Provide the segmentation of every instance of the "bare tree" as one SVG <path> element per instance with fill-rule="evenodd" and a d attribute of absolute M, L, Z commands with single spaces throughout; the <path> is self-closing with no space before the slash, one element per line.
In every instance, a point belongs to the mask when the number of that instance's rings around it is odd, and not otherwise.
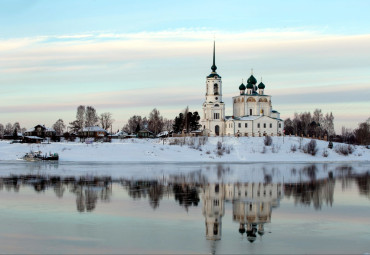
<path fill-rule="evenodd" d="M 13 131 L 13 127 L 11 123 L 7 123 L 4 130 L 4 135 L 12 135 Z"/>
<path fill-rule="evenodd" d="M 55 130 L 57 135 L 62 135 L 66 126 L 65 125 L 63 120 L 62 119 L 58 119 L 54 125 L 53 124 L 53 129 Z"/>
<path fill-rule="evenodd" d="M 2 139 L 4 135 L 4 127 L 1 123 L 0 125 L 0 138 Z"/>
<path fill-rule="evenodd" d="M 78 124 L 75 126 L 78 126 L 81 130 L 85 125 L 85 121 L 86 107 L 82 105 L 80 105 L 79 107 L 78 105 L 76 116 L 76 121 L 78 121 L 74 124 Z"/>
<path fill-rule="evenodd" d="M 163 130 L 166 131 L 172 131 L 173 129 L 174 120 L 164 118 L 163 123 L 164 123 Z"/>
<path fill-rule="evenodd" d="M 15 122 L 13 125 L 12 129 L 13 131 L 16 130 L 16 132 L 21 132 L 21 128 L 19 122 Z"/>
<path fill-rule="evenodd" d="M 85 118 L 85 126 L 87 127 L 91 127 L 97 125 L 99 119 L 96 112 L 95 108 L 92 106 L 88 106 L 86 107 Z"/>
<path fill-rule="evenodd" d="M 110 112 L 106 112 L 101 114 L 99 120 L 102 128 L 106 130 L 109 130 L 109 127 L 110 129 L 114 121 L 114 119 L 112 119 L 112 114 Z"/>
<path fill-rule="evenodd" d="M 149 130 L 150 130 L 156 134 L 160 133 L 163 129 L 164 124 L 163 122 L 163 118 L 160 114 L 159 110 L 158 110 L 155 108 L 150 112 L 148 122 L 148 126 Z"/>
<path fill-rule="evenodd" d="M 131 134 L 131 133 L 135 133 L 137 128 L 140 130 L 143 126 L 143 120 L 141 116 L 135 115 L 131 117 L 130 118 L 125 126 L 124 125 L 123 131 L 124 131 Z"/>

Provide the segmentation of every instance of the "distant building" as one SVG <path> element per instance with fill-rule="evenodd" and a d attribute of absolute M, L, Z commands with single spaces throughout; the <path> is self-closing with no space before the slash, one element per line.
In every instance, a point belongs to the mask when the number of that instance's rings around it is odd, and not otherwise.
<path fill-rule="evenodd" d="M 108 135 L 108 132 L 104 129 L 98 126 L 94 126 L 90 127 L 86 127 L 82 129 L 83 130 L 79 132 L 79 137 L 86 138 L 103 138 Z"/>
<path fill-rule="evenodd" d="M 272 109 L 271 96 L 265 94 L 265 85 L 261 81 L 257 86 L 257 79 L 251 74 L 246 85 L 242 84 L 238 87 L 240 92 L 238 96 L 233 97 L 233 116 L 225 116 L 225 104 L 222 98 L 222 80 L 220 75 L 216 73 L 215 56 L 215 46 L 214 44 L 213 55 L 213 62 L 211 74 L 207 76 L 206 83 L 206 91 L 205 100 L 203 104 L 203 111 L 202 118 L 200 122 L 202 126 L 204 134 L 212 136 L 252 136 L 275 135 L 283 135 L 284 123 L 280 117 L 280 113 Z"/>
<path fill-rule="evenodd" d="M 56 136 L 56 132 L 54 129 L 45 127 L 46 126 L 42 125 L 39 124 L 32 128 L 26 131 L 25 130 L 24 136 L 32 136 L 36 137 L 45 138 L 49 137 L 50 138 Z"/>
<path fill-rule="evenodd" d="M 140 138 L 153 138 L 155 137 L 154 133 L 145 128 L 141 130 L 137 133 L 137 137 Z"/>

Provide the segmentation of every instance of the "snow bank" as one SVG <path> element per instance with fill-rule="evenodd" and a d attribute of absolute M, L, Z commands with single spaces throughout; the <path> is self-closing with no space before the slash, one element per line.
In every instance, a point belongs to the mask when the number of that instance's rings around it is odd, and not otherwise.
<path fill-rule="evenodd" d="M 168 138 L 164 140 L 160 139 L 137 139 L 115 140 L 111 143 L 96 143 L 88 144 L 76 142 L 65 142 L 45 144 L 10 144 L 9 141 L 0 141 L 0 160 L 14 161 L 18 159 L 31 150 L 39 150 L 45 153 L 58 153 L 60 157 L 60 161 L 81 162 L 227 162 L 231 163 L 264 162 L 329 162 L 370 161 L 370 150 L 363 146 L 354 146 L 354 152 L 347 156 L 336 153 L 334 149 L 328 149 L 328 142 L 324 141 L 316 140 L 318 149 L 316 156 L 303 153 L 301 149 L 310 139 L 295 137 L 272 137 L 273 141 L 272 146 L 264 146 L 264 137 L 226 137 L 192 138 L 187 138 Z M 298 149 L 294 152 L 291 148 L 295 146 Z M 327 157 L 323 156 L 325 150 L 328 154 Z M 338 143 L 333 143 L 335 147 Z"/>

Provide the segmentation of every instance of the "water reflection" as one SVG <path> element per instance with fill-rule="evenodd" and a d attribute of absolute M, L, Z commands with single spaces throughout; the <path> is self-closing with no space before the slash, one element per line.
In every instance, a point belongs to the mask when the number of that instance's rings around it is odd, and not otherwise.
<path fill-rule="evenodd" d="M 262 237 L 265 233 L 265 224 L 272 223 L 272 211 L 278 209 L 282 199 L 292 199 L 296 205 L 311 206 L 316 210 L 321 210 L 323 206 L 333 206 L 335 200 L 334 195 L 334 190 L 336 183 L 340 183 L 343 190 L 347 189 L 351 183 L 356 183 L 360 195 L 370 199 L 369 172 L 356 173 L 352 167 L 346 165 L 338 166 L 328 171 L 313 164 L 293 167 L 287 170 L 293 176 L 298 176 L 295 181 L 273 181 L 274 172 L 262 168 L 263 178 L 259 181 L 225 182 L 224 177 L 232 172 L 229 167 L 222 168 L 222 164 L 216 167 L 217 181 L 209 181 L 206 173 L 199 170 L 193 171 L 187 174 L 182 173 L 170 175 L 156 179 L 142 179 L 114 178 L 110 176 L 64 176 L 35 174 L 0 176 L 0 190 L 19 192 L 22 187 L 32 187 L 36 193 L 42 193 L 48 190 L 53 190 L 58 199 L 63 199 L 64 194 L 68 192 L 75 195 L 76 203 L 76 211 L 81 212 L 93 212 L 99 202 L 109 202 L 112 196 L 113 184 L 123 188 L 133 200 L 147 200 L 153 211 L 159 208 L 164 197 L 169 197 L 186 211 L 191 207 L 197 207 L 200 203 L 205 224 L 205 235 L 208 240 L 220 240 L 222 236 L 222 224 L 226 205 L 230 203 L 232 210 L 232 220 L 235 224 L 235 228 L 248 242 L 254 242 L 258 235 Z"/>

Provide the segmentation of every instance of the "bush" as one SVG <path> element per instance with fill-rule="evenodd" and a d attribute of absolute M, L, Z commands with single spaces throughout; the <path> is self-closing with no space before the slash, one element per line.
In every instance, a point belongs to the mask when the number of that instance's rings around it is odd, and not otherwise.
<path fill-rule="evenodd" d="M 297 147 L 294 143 L 291 147 L 291 151 L 294 152 L 298 151 L 297 150 Z"/>
<path fill-rule="evenodd" d="M 324 157 L 328 157 L 329 153 L 328 153 L 327 149 L 324 149 L 322 155 Z"/>
<path fill-rule="evenodd" d="M 280 146 L 276 146 L 275 143 L 272 147 L 271 151 L 273 152 L 271 153 L 278 153 L 280 150 Z"/>
<path fill-rule="evenodd" d="M 354 151 L 354 147 L 350 145 L 346 145 L 342 144 L 343 145 L 336 145 L 334 149 L 337 154 L 338 152 L 338 154 L 346 156 L 353 153 Z"/>
<path fill-rule="evenodd" d="M 265 136 L 264 141 L 265 146 L 270 146 L 272 143 L 272 138 L 269 136 Z"/>
<path fill-rule="evenodd" d="M 266 146 L 264 146 L 261 152 L 263 154 L 267 153 L 266 152 Z"/>
<path fill-rule="evenodd" d="M 308 154 L 312 154 L 310 155 L 315 156 L 317 152 L 318 151 L 316 142 L 315 140 L 311 140 L 311 141 L 303 146 L 303 152 Z"/>
<path fill-rule="evenodd" d="M 331 149 L 333 148 L 333 144 L 332 141 L 329 141 L 328 148 Z"/>

